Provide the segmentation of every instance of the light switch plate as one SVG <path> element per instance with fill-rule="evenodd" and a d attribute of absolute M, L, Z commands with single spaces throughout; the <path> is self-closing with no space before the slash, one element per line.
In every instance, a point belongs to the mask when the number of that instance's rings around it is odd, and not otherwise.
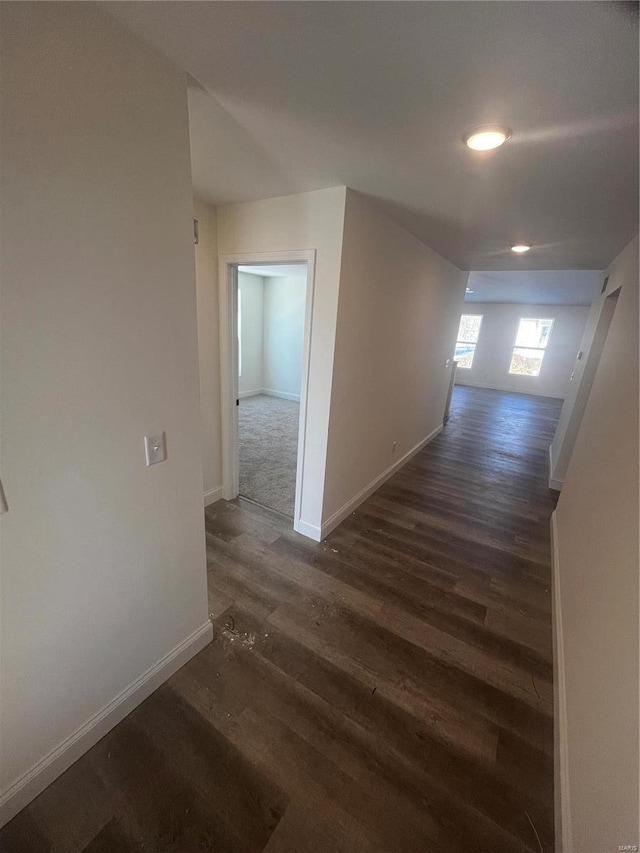
<path fill-rule="evenodd" d="M 149 466 L 165 461 L 167 457 L 166 444 L 166 435 L 164 431 L 160 435 L 144 436 L 145 455 L 146 465 Z"/>

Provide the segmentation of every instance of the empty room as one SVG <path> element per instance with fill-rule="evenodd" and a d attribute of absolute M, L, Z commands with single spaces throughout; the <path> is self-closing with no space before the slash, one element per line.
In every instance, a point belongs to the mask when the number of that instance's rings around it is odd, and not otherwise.
<path fill-rule="evenodd" d="M 466 287 L 464 308 L 457 337 L 455 356 L 457 366 L 455 382 L 459 385 L 547 397 L 563 401 L 575 376 L 575 366 L 582 358 L 581 344 L 592 303 L 600 295 L 605 275 L 603 270 L 534 270 L 509 272 L 497 271 L 471 272 Z"/>
<path fill-rule="evenodd" d="M 294 510 L 302 377 L 306 288 L 306 267 L 301 265 L 259 266 L 243 266 L 238 267 L 238 420 L 239 494 L 293 519 Z"/>
<path fill-rule="evenodd" d="M 0 0 L 0 842 L 1 853 L 604 853 L 640 845 L 638 202 L 639 82 L 637 2 L 389 2 L 57 2 Z"/>

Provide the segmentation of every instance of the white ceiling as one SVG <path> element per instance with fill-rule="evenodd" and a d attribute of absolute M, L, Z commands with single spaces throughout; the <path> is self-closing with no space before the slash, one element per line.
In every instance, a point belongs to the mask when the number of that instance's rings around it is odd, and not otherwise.
<path fill-rule="evenodd" d="M 189 94 L 195 192 L 215 204 L 243 201 L 344 184 L 371 197 L 407 229 L 464 270 L 595 269 L 605 268 L 638 229 L 638 31 L 634 4 L 587 2 L 465 2 L 151 2 L 106 3 L 111 13 L 165 52 L 197 79 Z M 512 140 L 494 152 L 470 152 L 461 142 L 464 129 L 489 122 L 501 122 L 513 128 Z M 515 242 L 533 243 L 534 250 L 517 258 L 508 249 Z"/>
<path fill-rule="evenodd" d="M 239 265 L 237 270 L 247 273 L 264 277 L 306 277 L 307 271 L 306 264 L 277 264 L 261 265 L 254 264 L 250 265 Z"/>
<path fill-rule="evenodd" d="M 577 305 L 589 305 L 594 297 L 600 292 L 604 278 L 604 272 L 599 270 L 547 270 L 543 271 L 474 271 L 470 273 L 467 286 L 473 293 L 466 292 L 465 302 L 506 302 L 520 304 Z"/>

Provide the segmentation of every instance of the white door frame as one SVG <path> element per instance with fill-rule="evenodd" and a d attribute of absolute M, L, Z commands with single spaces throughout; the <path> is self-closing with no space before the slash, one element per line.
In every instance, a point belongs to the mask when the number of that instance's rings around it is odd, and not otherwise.
<path fill-rule="evenodd" d="M 223 498 L 230 501 L 239 495 L 238 436 L 238 415 L 236 401 L 238 397 L 237 276 L 237 267 L 241 265 L 280 265 L 286 263 L 307 263 L 307 270 L 299 419 L 295 498 L 293 528 L 299 530 L 301 514 L 306 442 L 306 427 L 314 289 L 316 250 L 303 250 L 219 255 L 219 307 L 220 329 L 222 467 Z"/>

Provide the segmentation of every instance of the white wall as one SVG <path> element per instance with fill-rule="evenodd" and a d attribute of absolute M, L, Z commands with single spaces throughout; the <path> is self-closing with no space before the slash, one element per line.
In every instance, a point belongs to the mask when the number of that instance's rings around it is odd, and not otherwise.
<path fill-rule="evenodd" d="M 329 437 L 323 520 L 327 529 L 343 517 L 356 497 L 441 426 L 450 376 L 445 360 L 451 357 L 464 296 L 466 275 L 373 208 L 362 196 L 349 190 L 347 195 Z"/>
<path fill-rule="evenodd" d="M 250 261 L 251 253 L 305 250 L 316 249 L 315 288 L 313 303 L 313 322 L 309 371 L 307 423 L 305 438 L 306 451 L 301 508 L 302 528 L 311 536 L 320 535 L 326 461 L 328 425 L 331 390 L 346 188 L 338 187 L 297 195 L 226 206 L 218 208 L 218 242 L 220 255 L 245 255 L 245 261 Z"/>
<path fill-rule="evenodd" d="M 559 643 L 556 671 L 560 673 L 557 729 L 559 736 L 561 779 L 556 779 L 557 790 L 561 790 L 564 840 L 560 837 L 557 849 L 563 853 L 600 853 L 621 844 L 639 843 L 638 730 L 639 623 L 638 482 L 638 240 L 637 236 L 612 265 L 607 294 L 623 286 L 591 391 L 555 515 L 555 563 L 556 633 Z"/>
<path fill-rule="evenodd" d="M 199 241 L 195 248 L 198 336 L 198 344 L 200 368 L 200 400 L 202 423 L 202 434 L 204 501 L 206 505 L 222 497 L 221 450 L 219 325 L 217 234 L 217 221 L 215 208 L 194 198 L 194 216 L 199 222 Z"/>
<path fill-rule="evenodd" d="M 241 295 L 241 371 L 238 384 L 240 396 L 248 396 L 260 393 L 263 387 L 264 305 L 264 277 L 242 272 L 238 272 L 238 290 Z"/>
<path fill-rule="evenodd" d="M 464 303 L 462 314 L 483 314 L 482 325 L 472 367 L 468 369 L 458 367 L 455 384 L 468 385 L 559 398 L 563 398 L 567 392 L 569 381 L 589 311 L 586 306 L 526 305 L 503 303 Z M 534 318 L 554 318 L 554 323 L 539 377 L 508 374 L 520 318 Z"/>
<path fill-rule="evenodd" d="M 553 488 L 561 488 L 568 466 L 597 368 L 603 342 L 607 334 L 607 321 L 612 310 L 617 310 L 617 306 L 612 306 L 606 292 L 595 297 L 590 308 L 579 347 L 583 357 L 575 359 L 571 373 L 570 380 L 550 451 L 550 483 Z"/>
<path fill-rule="evenodd" d="M 264 279 L 264 389 L 268 392 L 276 392 L 298 400 L 300 396 L 302 366 L 306 287 L 306 279 L 300 276 L 280 277 L 273 276 Z"/>
<path fill-rule="evenodd" d="M 58 761 L 52 753 L 59 745 L 86 749 L 92 736 L 70 743 L 97 722 L 101 735 L 130 704 L 113 708 L 132 684 L 141 688 L 130 699 L 137 702 L 153 683 L 153 666 L 166 678 L 171 653 L 191 653 L 209 638 L 202 501 L 203 493 L 192 209 L 185 74 L 121 28 L 95 4 L 3 3 L 0 7 L 2 76 L 1 202 L 2 230 L 1 469 L 10 509 L 1 519 L 1 670 L 0 819 L 5 820 L 76 756 L 73 748 Z M 144 465 L 143 436 L 163 430 L 167 433 L 168 461 L 149 468 Z M 34 783 L 29 770 L 37 772 L 48 755 L 54 762 Z M 95 718 L 102 708 L 108 712 L 105 721 Z"/>

